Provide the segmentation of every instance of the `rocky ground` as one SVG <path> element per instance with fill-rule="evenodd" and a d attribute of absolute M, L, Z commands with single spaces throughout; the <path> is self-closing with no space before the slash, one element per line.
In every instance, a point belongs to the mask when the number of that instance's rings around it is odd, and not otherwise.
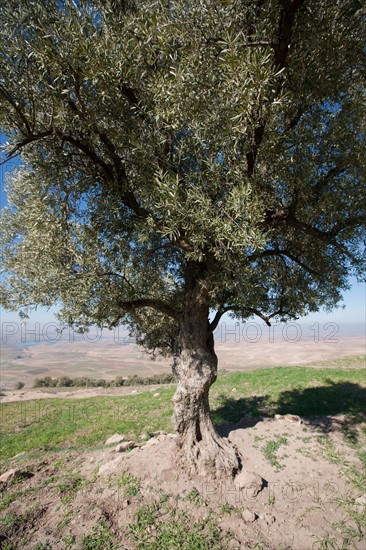
<path fill-rule="evenodd" d="M 57 549 L 77 548 L 84 549 L 206 549 L 217 548 L 289 550 L 364 548 L 362 528 L 365 523 L 365 500 L 360 449 L 365 436 L 365 425 L 359 424 L 351 430 L 341 416 L 304 419 L 291 415 L 277 415 L 275 419 L 244 417 L 238 425 L 224 425 L 219 428 L 221 434 L 235 444 L 243 457 L 243 473 L 233 480 L 219 479 L 214 482 L 199 478 L 191 478 L 174 466 L 173 457 L 176 448 L 175 435 L 162 433 L 142 434 L 139 441 L 127 442 L 121 433 L 106 445 L 81 451 L 66 449 L 41 453 L 23 453 L 9 460 L 2 469 L 0 510 L 0 548 Z"/>

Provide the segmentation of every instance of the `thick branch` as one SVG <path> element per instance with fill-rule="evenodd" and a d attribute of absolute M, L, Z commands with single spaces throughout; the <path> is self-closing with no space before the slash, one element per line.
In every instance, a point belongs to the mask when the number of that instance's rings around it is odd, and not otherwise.
<path fill-rule="evenodd" d="M 286 64 L 294 29 L 296 16 L 304 0 L 283 0 L 278 27 L 278 43 L 272 44 L 274 53 L 274 61 L 276 69 L 280 70 L 284 68 Z M 251 149 L 246 153 L 247 167 L 247 173 L 250 178 L 253 175 L 258 151 L 264 136 L 266 123 L 262 118 L 254 130 L 253 141 Z M 281 82 L 279 81 L 277 88 L 276 93 L 280 92 Z"/>
<path fill-rule="evenodd" d="M 260 145 L 263 139 L 265 128 L 265 124 L 264 122 L 255 128 L 254 133 L 253 144 L 251 150 L 246 153 L 247 165 L 247 173 L 250 178 L 254 172 L 255 163 Z"/>
<path fill-rule="evenodd" d="M 304 0 L 282 0 L 282 7 L 280 15 L 278 30 L 278 42 L 274 46 L 274 57 L 276 66 L 279 70 L 285 66 L 290 48 L 297 13 L 304 2 Z"/>

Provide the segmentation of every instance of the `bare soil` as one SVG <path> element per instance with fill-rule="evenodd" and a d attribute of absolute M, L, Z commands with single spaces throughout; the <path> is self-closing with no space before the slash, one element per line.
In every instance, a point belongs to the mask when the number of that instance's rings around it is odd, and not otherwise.
<path fill-rule="evenodd" d="M 0 376 L 2 389 L 11 390 L 19 380 L 28 388 L 32 386 L 35 378 L 50 376 L 56 378 L 67 376 L 75 377 L 82 376 L 112 380 L 118 376 L 126 377 L 133 375 L 146 376 L 171 372 L 171 359 L 159 358 L 154 362 L 133 343 L 122 345 L 109 340 L 96 342 L 65 341 L 49 344 L 40 342 L 36 345 L 23 346 L 13 343 L 2 343 L 1 348 Z M 243 371 L 282 365 L 300 365 L 365 353 L 365 335 L 349 336 L 340 331 L 335 333 L 320 331 L 319 339 L 310 338 L 311 332 L 309 328 L 301 336 L 294 334 L 289 326 L 286 342 L 280 328 L 273 327 L 270 333 L 265 332 L 265 327 L 259 340 L 245 340 L 239 329 L 231 333 L 235 325 L 229 323 L 216 337 L 216 351 L 219 361 L 219 368 L 234 371 Z"/>
<path fill-rule="evenodd" d="M 327 548 L 344 548 L 365 549 L 364 542 L 354 519 L 354 502 L 361 492 L 351 481 L 349 473 L 360 469 L 360 463 L 355 451 L 343 440 L 344 418 L 339 416 L 290 421 L 290 416 L 276 419 L 244 417 L 239 425 L 220 426 L 219 432 L 237 446 L 243 461 L 243 468 L 260 474 L 265 479 L 265 486 L 255 498 L 247 491 L 239 491 L 232 480 L 224 479 L 213 482 L 197 477 L 193 478 L 174 466 L 173 456 L 176 451 L 175 435 L 161 434 L 125 453 L 116 453 L 113 447 L 94 448 L 87 451 L 46 452 L 39 456 L 25 453 L 10 460 L 9 467 L 17 467 L 34 474 L 32 478 L 20 480 L 3 489 L 3 500 L 18 491 L 18 496 L 6 509 L 6 514 L 15 514 L 18 519 L 11 526 L 1 523 L 0 540 L 13 542 L 15 548 L 32 548 L 38 543 L 48 541 L 52 549 L 85 548 L 85 538 L 96 526 L 106 525 L 113 536 L 117 548 L 128 550 L 152 548 L 131 535 L 131 526 L 135 525 L 137 511 L 154 504 L 155 522 L 168 522 L 172 517 L 172 510 L 178 508 L 187 520 L 187 528 L 199 519 L 213 518 L 222 535 L 220 548 L 287 550 L 305 550 Z M 142 536 L 154 540 L 156 527 L 147 521 Z M 252 522 L 244 521 L 242 514 L 245 509 L 253 512 L 256 519 Z M 136 485 L 134 490 L 121 480 L 126 480 L 127 471 Z M 366 427 L 358 424 L 352 436 L 357 439 Z M 163 548 L 178 548 L 172 544 Z"/>

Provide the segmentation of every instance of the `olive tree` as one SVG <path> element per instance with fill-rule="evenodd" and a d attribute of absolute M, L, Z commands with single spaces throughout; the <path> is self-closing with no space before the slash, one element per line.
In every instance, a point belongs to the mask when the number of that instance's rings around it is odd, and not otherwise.
<path fill-rule="evenodd" d="M 147 351 L 172 355 L 177 384 L 174 400 L 174 424 L 178 434 L 180 459 L 187 469 L 206 475 L 235 474 L 242 466 L 236 449 L 218 435 L 210 419 L 209 390 L 218 375 L 213 334 L 224 312 L 243 320 L 256 315 L 269 325 L 271 318 L 285 320 L 325 307 L 330 309 L 338 303 L 352 273 L 362 277 L 364 268 L 365 210 L 364 162 L 365 126 L 365 11 L 357 0 L 130 0 L 9 0 L 1 2 L 0 28 L 0 126 L 9 138 L 4 150 L 8 159 L 21 154 L 22 164 L 8 183 L 9 207 L 2 211 L 3 253 L 2 304 L 25 315 L 35 304 L 60 306 L 60 319 L 81 328 L 127 325 Z"/>

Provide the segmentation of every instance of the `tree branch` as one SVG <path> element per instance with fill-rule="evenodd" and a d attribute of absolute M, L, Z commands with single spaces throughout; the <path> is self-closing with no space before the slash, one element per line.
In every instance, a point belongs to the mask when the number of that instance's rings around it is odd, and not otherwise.
<path fill-rule="evenodd" d="M 0 84 L 0 95 L 2 95 L 7 102 L 11 105 L 19 117 L 21 121 L 25 128 L 25 134 L 32 134 L 32 130 L 27 119 L 19 106 L 15 100 L 9 92 Z"/>
<path fill-rule="evenodd" d="M 309 273 L 318 278 L 322 278 L 322 274 L 313 269 L 303 262 L 299 257 L 294 255 L 291 251 L 287 250 L 288 249 L 283 250 L 279 248 L 269 249 L 265 250 L 255 255 L 249 256 L 248 259 L 250 261 L 255 261 L 263 257 L 270 256 L 283 256 L 287 257 L 297 264 Z"/>
<path fill-rule="evenodd" d="M 335 177 L 342 173 L 345 169 L 345 167 L 343 166 L 336 166 L 332 168 L 325 174 L 314 184 L 313 189 L 314 198 L 317 200 L 319 199 L 323 190 L 329 181 L 330 181 Z"/>
<path fill-rule="evenodd" d="M 43 139 L 52 135 L 54 131 L 50 130 L 34 135 L 35 134 L 30 134 L 22 140 L 14 147 L 9 151 L 5 160 L 0 162 L 0 166 L 4 164 L 16 156 L 21 149 L 29 144 Z"/>
<path fill-rule="evenodd" d="M 126 314 L 134 311 L 138 309 L 149 307 L 172 318 L 176 320 L 180 320 L 181 312 L 175 309 L 168 303 L 157 299 L 152 299 L 147 298 L 141 299 L 128 301 L 118 302 L 118 306 L 122 310 L 118 317 L 111 323 L 110 327 L 112 327 Z"/>
<path fill-rule="evenodd" d="M 355 263 L 357 263 L 357 260 L 353 254 L 351 254 L 345 246 L 337 242 L 335 238 L 340 231 L 346 228 L 344 223 L 334 231 L 323 231 L 297 219 L 293 213 L 289 212 L 289 209 L 285 208 L 281 208 L 274 211 L 269 209 L 266 214 L 266 221 L 270 226 L 275 227 L 281 224 L 284 224 L 300 231 L 305 234 L 315 238 L 338 249 Z M 360 218 L 363 224 L 365 223 L 363 218 Z M 351 225 L 351 218 L 347 223 Z M 355 223 L 356 218 L 352 220 Z"/>
<path fill-rule="evenodd" d="M 278 42 L 271 44 L 274 52 L 274 61 L 276 69 L 280 70 L 285 67 L 290 47 L 297 13 L 305 0 L 282 0 L 282 7 L 279 20 L 278 29 Z M 253 142 L 251 149 L 246 153 L 247 167 L 247 174 L 250 178 L 254 172 L 255 164 L 259 148 L 263 139 L 266 124 L 263 118 L 254 129 Z M 276 93 L 280 91 L 281 82 L 277 87 Z"/>
<path fill-rule="evenodd" d="M 233 305 L 229 305 L 221 308 L 218 310 L 213 320 L 209 325 L 209 333 L 211 333 L 216 329 L 223 314 L 229 311 L 237 312 L 242 313 L 243 317 L 247 313 L 258 316 L 260 318 L 265 322 L 267 326 L 271 326 L 270 319 L 279 315 L 286 315 L 293 318 L 298 318 L 294 314 L 283 309 L 282 306 L 276 311 L 269 315 L 264 314 L 256 308 L 248 307 L 241 307 Z"/>
<path fill-rule="evenodd" d="M 305 0 L 282 0 L 282 7 L 279 20 L 278 31 L 278 42 L 273 45 L 275 63 L 277 68 L 280 69 L 284 67 L 286 63 L 294 30 L 296 16 L 304 1 Z"/>

